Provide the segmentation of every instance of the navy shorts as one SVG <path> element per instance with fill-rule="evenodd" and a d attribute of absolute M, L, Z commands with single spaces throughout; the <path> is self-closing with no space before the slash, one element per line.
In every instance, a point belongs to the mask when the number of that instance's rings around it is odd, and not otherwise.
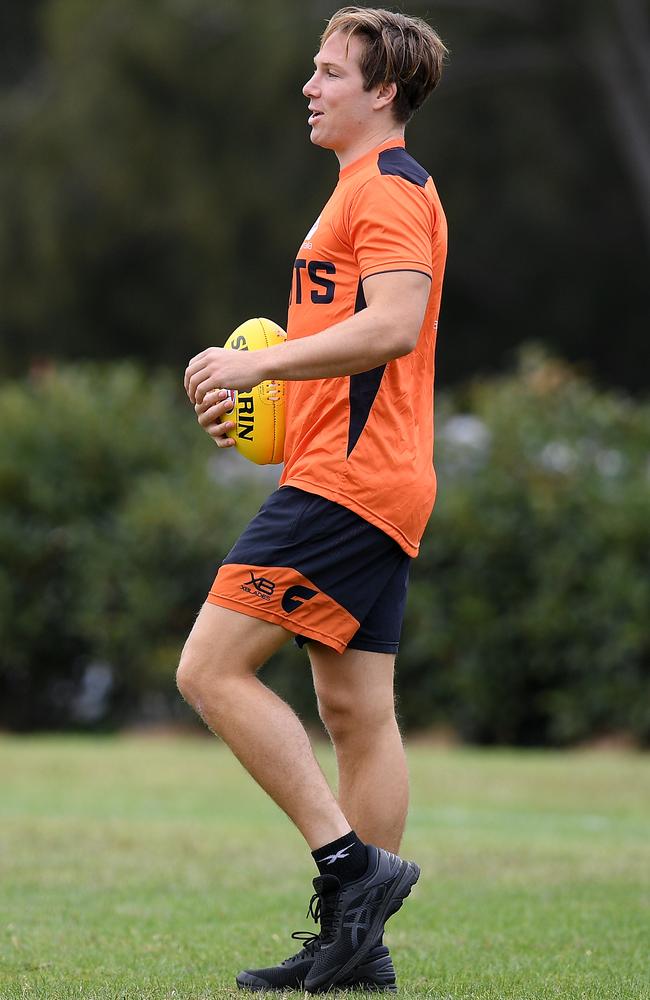
<path fill-rule="evenodd" d="M 225 558 L 210 591 L 207 601 L 279 625 L 295 634 L 299 646 L 313 639 L 342 652 L 347 648 L 390 653 L 397 652 L 404 612 L 411 559 L 392 538 L 347 508 L 315 494 L 285 485 L 271 494 Z"/>

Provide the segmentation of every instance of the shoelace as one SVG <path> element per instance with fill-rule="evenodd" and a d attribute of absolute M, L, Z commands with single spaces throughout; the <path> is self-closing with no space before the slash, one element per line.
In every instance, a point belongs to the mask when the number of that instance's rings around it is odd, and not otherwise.
<path fill-rule="evenodd" d="M 291 934 L 292 939 L 304 942 L 302 949 L 295 955 L 285 961 L 283 964 L 292 964 L 307 957 L 313 957 L 316 949 L 320 942 L 321 934 L 308 931 L 296 931 Z M 311 918 L 317 923 L 319 922 L 321 907 L 320 900 L 318 893 L 314 893 L 310 900 L 306 916 Z"/>
<path fill-rule="evenodd" d="M 298 941 L 303 941 L 304 945 L 302 949 L 288 961 L 292 963 L 307 957 L 313 957 L 316 949 L 320 942 L 320 934 L 316 934 L 306 931 L 296 931 L 291 934 L 292 938 Z"/>
<path fill-rule="evenodd" d="M 338 893 L 330 905 L 325 905 L 325 895 L 317 892 L 311 896 L 306 916 L 313 919 L 315 923 L 321 923 L 321 930 L 319 934 L 308 931 L 296 931 L 291 934 L 292 939 L 304 942 L 303 948 L 295 955 L 284 961 L 288 963 L 293 963 L 306 957 L 313 957 L 316 949 L 322 941 L 326 941 L 333 936 L 333 927 L 337 909 Z"/>
<path fill-rule="evenodd" d="M 335 937 L 335 933 L 336 919 L 338 915 L 338 909 L 339 893 L 332 893 L 328 894 L 316 892 L 311 898 L 307 915 L 312 917 L 316 923 L 320 920 L 321 929 L 320 934 L 320 939 L 321 943 L 327 943 Z"/>

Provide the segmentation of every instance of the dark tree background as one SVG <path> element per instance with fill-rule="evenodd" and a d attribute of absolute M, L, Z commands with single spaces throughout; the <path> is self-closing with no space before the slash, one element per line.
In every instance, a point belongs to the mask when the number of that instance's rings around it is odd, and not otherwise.
<path fill-rule="evenodd" d="M 273 482 L 234 455 L 220 457 L 196 425 L 179 378 L 188 358 L 254 314 L 284 322 L 293 255 L 337 180 L 336 157 L 310 145 L 303 88 L 323 26 L 336 4 L 314 0 L 0 0 L 0 729 L 113 727 L 137 719 L 185 718 L 172 678 L 180 649 L 216 566 Z M 451 725 L 466 741 L 563 745 L 612 734 L 650 744 L 648 408 L 650 207 L 650 16 L 646 0 L 411 0 L 406 9 L 433 22 L 452 52 L 442 85 L 408 128 L 408 147 L 436 179 L 450 222 L 450 247 L 439 342 L 436 461 L 442 486 L 432 523 L 415 566 L 399 672 L 399 706 L 406 728 Z M 287 646 L 268 668 L 271 681 L 309 718 L 316 711 L 300 654 Z"/>
<path fill-rule="evenodd" d="M 325 20 L 338 5 L 314 0 L 155 0 L 145 5 L 126 0 L 2 0 L 0 13 L 0 375 L 17 375 L 41 358 L 131 358 L 181 367 L 196 350 L 221 341 L 247 315 L 268 315 L 283 323 L 292 255 L 337 179 L 335 156 L 309 146 L 302 87 Z M 641 392 L 647 387 L 650 220 L 650 19 L 644 0 L 451 0 L 426 5 L 414 0 L 405 7 L 435 24 L 452 52 L 443 83 L 408 129 L 409 150 L 433 172 L 450 220 L 450 247 L 438 363 L 442 383 L 510 366 L 515 345 L 540 340 L 605 383 Z"/>

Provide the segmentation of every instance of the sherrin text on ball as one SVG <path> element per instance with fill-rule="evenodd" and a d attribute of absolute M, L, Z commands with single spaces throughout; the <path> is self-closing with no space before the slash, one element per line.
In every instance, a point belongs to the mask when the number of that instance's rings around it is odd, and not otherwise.
<path fill-rule="evenodd" d="M 249 390 L 227 390 L 234 404 L 232 411 L 223 415 L 221 421 L 233 421 L 236 427 L 229 435 L 235 442 L 237 450 L 246 458 L 259 465 L 280 463 L 283 459 L 285 431 L 285 383 L 281 380 L 266 380 Z M 241 324 L 228 338 L 224 345 L 226 349 L 248 351 L 259 350 L 282 343 L 286 340 L 286 333 L 273 321 L 263 318 L 252 318 Z"/>

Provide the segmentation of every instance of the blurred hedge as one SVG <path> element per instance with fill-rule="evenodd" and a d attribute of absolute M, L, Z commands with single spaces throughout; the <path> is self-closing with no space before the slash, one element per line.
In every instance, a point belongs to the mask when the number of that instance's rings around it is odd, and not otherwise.
<path fill-rule="evenodd" d="M 156 713 L 173 712 L 177 701 L 173 678 L 179 650 L 212 579 L 219 556 L 234 541 L 242 519 L 253 514 L 265 488 L 232 483 L 224 490 L 210 461 L 215 447 L 196 425 L 193 410 L 168 374 L 149 375 L 127 364 L 92 368 L 73 367 L 41 373 L 27 382 L 6 384 L 0 393 L 0 725 L 18 729 L 133 719 L 157 704 Z"/>
<path fill-rule="evenodd" d="M 599 391 L 560 363 L 528 351 L 514 375 L 469 387 L 438 399 L 436 463 L 440 482 L 439 497 L 419 558 L 413 565 L 411 591 L 398 667 L 400 713 L 407 729 L 449 725 L 468 741 L 560 745 L 621 732 L 646 745 L 650 740 L 650 408 Z M 219 455 L 198 428 L 175 380 L 163 372 L 148 375 L 129 365 L 55 369 L 0 389 L 0 725 L 13 729 L 114 725 L 144 717 L 180 717 L 185 710 L 173 684 L 178 653 L 220 559 L 274 482 L 233 454 Z M 265 670 L 265 677 L 310 719 L 316 714 L 305 656 L 288 645 Z"/>
<path fill-rule="evenodd" d="M 598 391 L 563 365 L 528 350 L 514 376 L 475 385 L 439 405 L 436 462 L 441 489 L 420 559 L 415 562 L 400 670 L 403 712 L 410 725 L 429 725 L 432 713 L 472 741 L 525 744 L 565 744 L 613 733 L 625 733 L 646 744 L 650 739 L 650 407 Z"/>
<path fill-rule="evenodd" d="M 322 0 L 148 0 L 3 0 L 0 27 L 0 374 L 22 375 L 33 358 L 135 359 L 179 366 L 252 313 L 284 318 L 295 254 L 337 181 L 336 156 L 310 145 L 303 85 L 312 73 L 317 40 L 336 5 Z M 524 331 L 564 355 L 586 361 L 602 381 L 646 392 L 649 361 L 648 247 L 650 243 L 650 150 L 647 74 L 650 51 L 644 0 L 441 0 L 408 0 L 408 13 L 431 19 L 452 52 L 439 89 L 408 127 L 408 150 L 433 174 L 449 219 L 451 237 L 445 277 L 444 330 L 439 340 L 440 379 L 456 383 L 476 372 L 501 370 Z"/>

